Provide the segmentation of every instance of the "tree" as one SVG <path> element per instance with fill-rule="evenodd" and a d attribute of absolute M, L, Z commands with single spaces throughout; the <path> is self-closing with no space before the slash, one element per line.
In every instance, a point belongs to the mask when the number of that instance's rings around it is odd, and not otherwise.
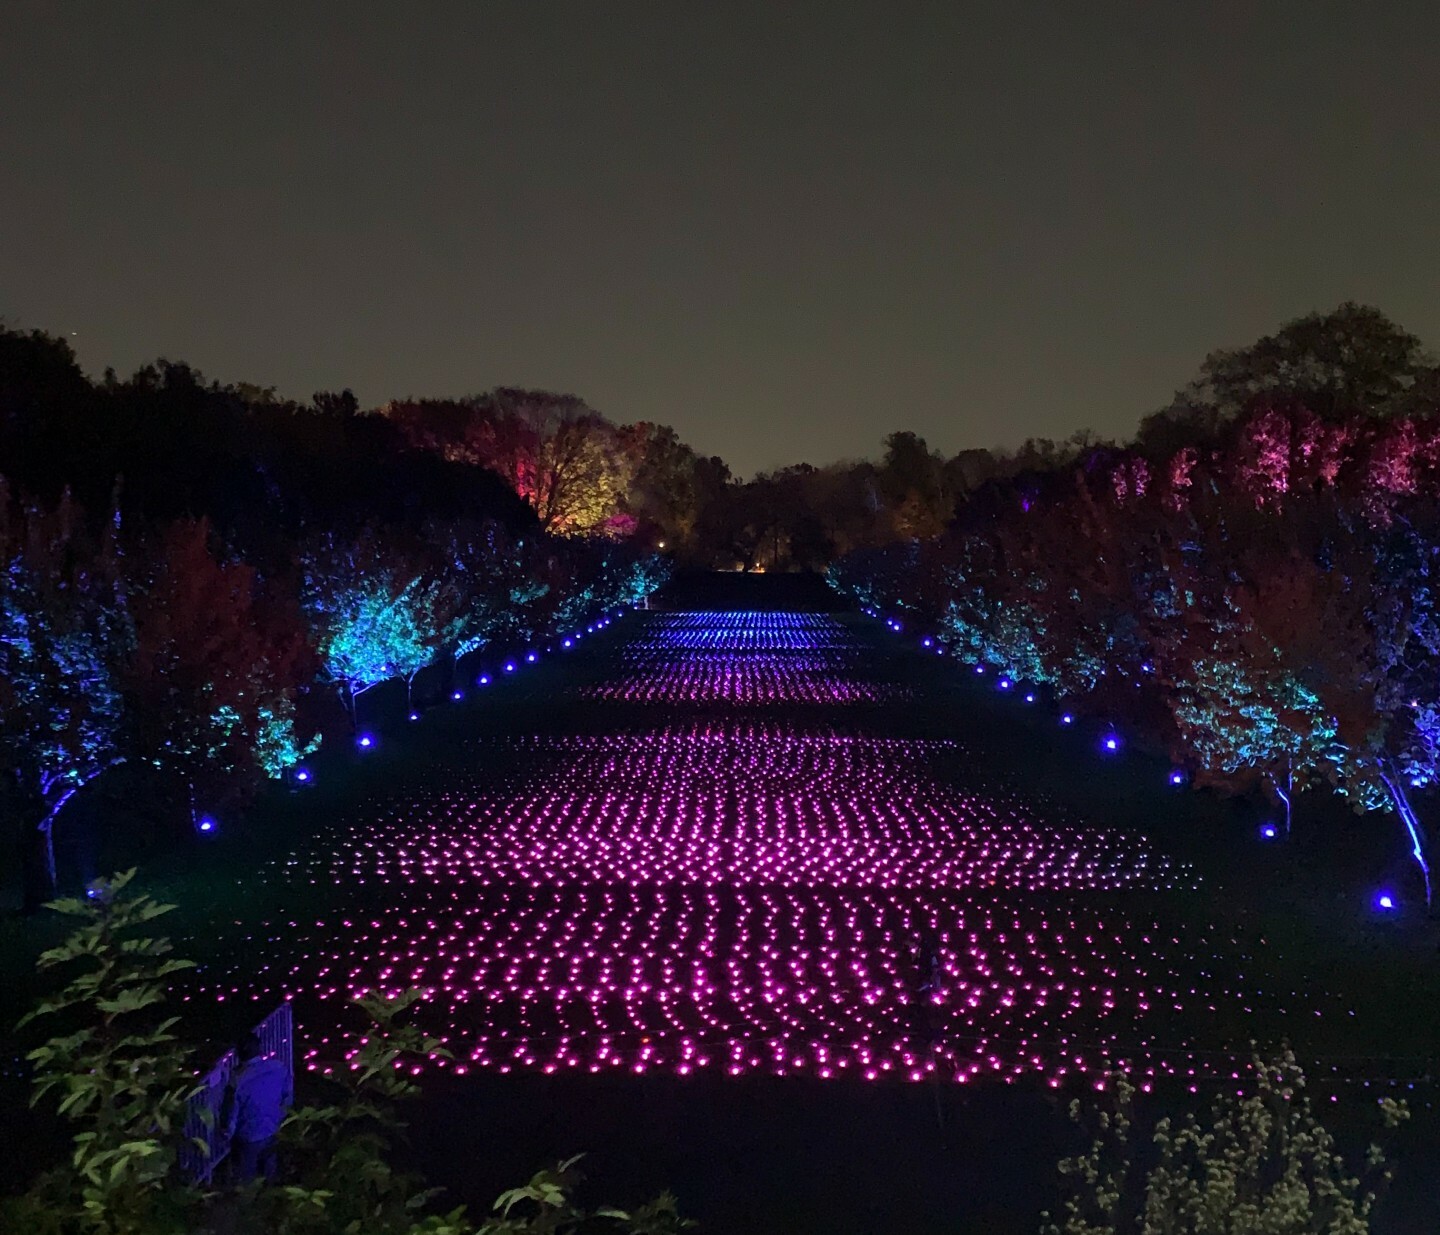
<path fill-rule="evenodd" d="M 135 755 L 187 787 L 193 816 L 196 785 L 223 786 L 240 795 L 260 777 L 278 777 L 319 743 L 314 735 L 298 739 L 294 730 L 295 697 L 315 676 L 317 667 L 299 607 L 292 597 L 262 587 L 254 569 L 243 562 L 217 560 L 207 520 L 174 523 L 162 534 L 148 578 L 135 581 L 131 598 L 136 646 L 124 674 L 128 740 Z"/>
<path fill-rule="evenodd" d="M 1431 365 L 1420 341 L 1374 307 L 1347 301 L 1328 313 L 1315 312 L 1293 320 L 1247 347 L 1212 351 L 1202 363 L 1200 375 L 1176 400 L 1178 406 L 1212 410 L 1223 418 L 1232 418 L 1250 409 L 1258 399 L 1302 405 L 1327 420 L 1337 420 L 1347 415 L 1386 412 L 1424 375 Z"/>
<path fill-rule="evenodd" d="M 939 534 L 952 514 L 946 503 L 941 458 L 930 451 L 924 439 L 911 432 L 895 432 L 884 438 L 885 452 L 878 473 L 879 486 L 888 504 L 897 534 L 909 538 L 925 538 Z"/>
<path fill-rule="evenodd" d="M 627 531 L 630 525 L 617 521 L 632 469 L 615 426 L 576 396 L 500 387 L 490 393 L 455 402 L 431 401 L 392 403 L 383 409 L 385 416 L 400 426 L 412 444 L 442 454 L 445 458 L 491 469 L 501 475 L 533 509 L 544 530 L 567 534 Z"/>
<path fill-rule="evenodd" d="M 325 676 L 337 687 L 353 727 L 358 728 L 357 701 L 360 695 L 387 679 L 399 677 L 411 684 L 416 674 L 432 662 L 450 632 L 441 606 L 447 598 L 443 580 L 422 547 L 370 527 L 352 539 L 326 534 L 309 545 L 303 555 L 302 603 L 310 621 L 314 643 Z"/>
<path fill-rule="evenodd" d="M 1247 1096 L 1220 1095 L 1205 1117 L 1161 1118 L 1152 1137 L 1158 1161 L 1144 1169 L 1136 1163 L 1134 1086 L 1119 1075 L 1106 1084 L 1108 1101 L 1087 1112 L 1076 1101 L 1071 1104 L 1071 1118 L 1091 1131 L 1088 1150 L 1059 1164 L 1066 1195 L 1060 1215 L 1044 1215 L 1043 1235 L 1269 1235 L 1363 1235 L 1370 1230 L 1370 1217 L 1378 1190 L 1392 1174 L 1379 1145 L 1370 1145 L 1363 1179 L 1352 1173 L 1310 1104 L 1304 1072 L 1288 1049 L 1272 1060 L 1255 1057 Z M 1393 1128 L 1409 1116 L 1405 1105 L 1385 1098 L 1380 1105 L 1385 1128 Z"/>
<path fill-rule="evenodd" d="M 58 888 L 53 834 L 57 819 L 72 796 L 124 758 L 120 742 L 123 709 L 118 678 L 132 646 L 133 634 L 113 522 L 98 539 L 87 534 L 79 508 L 66 494 L 52 511 L 18 506 L 0 481 L 0 759 L 5 789 L 23 834 L 26 910 L 34 910 Z"/>

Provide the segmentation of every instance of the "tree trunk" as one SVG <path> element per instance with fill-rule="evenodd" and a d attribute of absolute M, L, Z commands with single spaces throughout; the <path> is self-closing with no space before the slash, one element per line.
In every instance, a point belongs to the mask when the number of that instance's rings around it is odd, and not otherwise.
<path fill-rule="evenodd" d="M 1402 775 L 1392 766 L 1382 765 L 1380 771 L 1381 779 L 1392 799 L 1392 803 L 1404 826 L 1411 846 L 1411 854 L 1420 869 L 1423 878 L 1427 913 L 1433 909 L 1431 872 L 1429 862 L 1429 846 L 1423 827 L 1410 804 L 1404 787 Z"/>
<path fill-rule="evenodd" d="M 1284 810 L 1284 834 L 1286 839 L 1290 839 L 1292 822 L 1293 769 L 1287 769 L 1286 785 L 1283 789 L 1278 779 L 1273 773 L 1269 777 L 1273 790 L 1282 803 Z"/>
<path fill-rule="evenodd" d="M 53 840 L 53 815 L 32 823 L 27 823 L 24 830 L 23 879 L 23 912 L 33 914 L 58 895 L 58 883 Z"/>

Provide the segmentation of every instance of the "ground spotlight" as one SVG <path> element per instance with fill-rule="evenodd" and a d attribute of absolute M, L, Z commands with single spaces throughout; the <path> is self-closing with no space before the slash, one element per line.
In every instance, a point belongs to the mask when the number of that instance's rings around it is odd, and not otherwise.
<path fill-rule="evenodd" d="M 358 736 L 356 740 L 357 746 L 363 749 L 367 749 L 371 748 L 376 744 L 373 735 L 366 733 Z"/>
<path fill-rule="evenodd" d="M 1074 723 L 1073 713 L 1065 712 L 1059 718 L 1061 724 L 1068 726 Z"/>
<path fill-rule="evenodd" d="M 1278 830 L 1275 824 L 1266 821 L 1259 829 L 1261 837 L 1266 840 L 1273 840 L 1277 838 L 1278 834 Z"/>
<path fill-rule="evenodd" d="M 1377 908 L 1383 911 L 1393 911 L 1396 907 L 1396 902 L 1392 894 L 1388 892 L 1382 892 L 1375 898 L 1375 904 Z"/>
<path fill-rule="evenodd" d="M 207 815 L 203 815 L 198 818 L 196 826 L 199 832 L 207 834 L 217 831 L 217 823 L 213 816 Z"/>

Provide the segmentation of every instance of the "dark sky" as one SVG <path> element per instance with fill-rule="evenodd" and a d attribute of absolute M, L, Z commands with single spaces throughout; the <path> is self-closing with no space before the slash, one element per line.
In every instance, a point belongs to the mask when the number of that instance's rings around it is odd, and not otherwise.
<path fill-rule="evenodd" d="M 69 334 L 87 368 L 128 370 L 158 355 L 188 360 L 215 378 L 272 384 L 291 396 L 349 384 L 367 404 L 406 394 L 462 394 L 505 383 L 575 391 L 616 420 L 660 420 L 745 473 L 776 464 L 872 454 L 891 428 L 914 428 L 945 452 L 1091 428 L 1122 435 L 1181 384 L 1211 347 L 1248 342 L 1288 318 L 1350 298 L 1374 302 L 1434 346 L 1440 341 L 1440 6 L 1430 1 L 1369 3 L 875 3 L 706 0 L 305 4 L 9 1 L 0 30 L 0 316 Z"/>

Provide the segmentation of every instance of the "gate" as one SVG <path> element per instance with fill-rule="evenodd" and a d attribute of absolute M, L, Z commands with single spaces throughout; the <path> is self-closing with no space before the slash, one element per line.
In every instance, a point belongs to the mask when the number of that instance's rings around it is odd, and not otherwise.
<path fill-rule="evenodd" d="M 195 1184 L 210 1184 L 216 1168 L 229 1152 L 228 1138 L 221 1124 L 222 1109 L 238 1060 L 235 1050 L 229 1049 L 198 1084 L 187 1105 L 179 1157 L 180 1170 Z M 252 1030 L 260 1041 L 262 1054 L 275 1056 L 284 1064 L 287 1079 L 283 1103 L 287 1108 L 294 1103 L 293 1017 L 290 1002 L 283 1002 Z"/>

